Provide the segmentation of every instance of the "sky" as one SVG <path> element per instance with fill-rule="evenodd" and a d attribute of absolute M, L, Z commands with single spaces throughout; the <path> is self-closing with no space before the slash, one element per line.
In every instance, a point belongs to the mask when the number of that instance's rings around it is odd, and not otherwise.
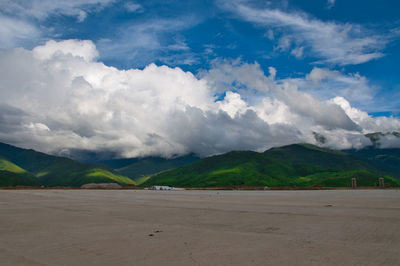
<path fill-rule="evenodd" d="M 336 149 L 362 148 L 372 144 L 365 134 L 377 132 L 386 133 L 381 138 L 380 148 L 400 147 L 400 137 L 387 133 L 400 131 L 400 11 L 400 3 L 396 0 L 315 0 L 249 1 L 243 0 L 165 1 L 77 0 L 0 0 L 0 141 L 53 154 L 74 157 L 84 150 L 112 157 L 160 156 L 168 158 L 193 153 L 204 156 L 236 150 L 263 151 L 270 148 L 295 143 L 305 142 Z"/>

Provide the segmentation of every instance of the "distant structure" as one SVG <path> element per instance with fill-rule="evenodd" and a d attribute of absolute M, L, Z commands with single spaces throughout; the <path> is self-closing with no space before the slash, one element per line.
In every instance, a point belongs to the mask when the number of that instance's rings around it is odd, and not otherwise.
<path fill-rule="evenodd" d="M 156 186 L 152 186 L 148 188 L 146 189 L 148 190 L 184 190 L 184 188 L 179 188 L 166 186 L 162 186 L 154 185 Z"/>
<path fill-rule="evenodd" d="M 379 179 L 379 187 L 383 189 L 384 187 L 385 189 L 384 178 L 382 177 L 380 178 Z"/>
<path fill-rule="evenodd" d="M 355 189 L 357 188 L 357 182 L 356 178 L 353 178 L 351 179 L 352 183 L 352 188 Z"/>

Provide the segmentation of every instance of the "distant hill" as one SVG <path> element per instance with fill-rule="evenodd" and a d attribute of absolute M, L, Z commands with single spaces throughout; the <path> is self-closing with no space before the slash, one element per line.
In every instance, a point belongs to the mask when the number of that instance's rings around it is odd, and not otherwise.
<path fill-rule="evenodd" d="M 66 158 L 49 155 L 31 150 L 19 148 L 8 144 L 0 143 L 0 155 L 4 160 L 13 164 L 13 176 L 10 171 L 2 173 L 1 177 L 1 186 L 12 186 L 16 183 L 6 180 L 13 180 L 17 177 L 14 175 L 23 175 L 15 168 L 18 167 L 24 171 L 24 175 L 30 176 L 34 176 L 36 180 L 35 184 L 39 183 L 40 185 L 51 186 L 68 186 L 77 187 L 87 183 L 108 183 L 110 182 L 122 184 L 134 184 L 135 182 L 127 177 L 121 175 L 104 165 L 96 164 L 85 164 Z"/>
<path fill-rule="evenodd" d="M 35 186 L 39 185 L 39 182 L 35 176 L 23 169 L 17 165 L 7 160 L 0 156 L 0 187 L 9 186 L 15 186 L 19 185 L 28 186 Z"/>
<path fill-rule="evenodd" d="M 308 144 L 297 144 L 271 149 L 263 153 L 247 151 L 236 151 L 203 159 L 188 165 L 154 175 L 141 186 L 156 185 L 163 185 L 193 187 L 234 186 L 308 186 L 317 185 L 337 187 L 350 186 L 351 177 L 356 177 L 359 185 L 367 185 L 372 186 L 376 184 L 379 177 L 385 174 L 386 184 L 399 187 L 399 181 L 384 173 L 366 159 L 348 153 L 321 148 Z"/>
<path fill-rule="evenodd" d="M 290 164 L 291 166 L 296 168 L 297 172 L 302 175 L 306 175 L 310 173 L 329 170 L 338 171 L 360 169 L 377 170 L 362 158 L 341 151 L 328 149 L 309 144 L 294 144 L 277 148 L 273 148 L 264 152 L 264 154 L 283 161 Z"/>
<path fill-rule="evenodd" d="M 400 179 L 400 149 L 381 149 L 373 147 L 369 147 L 364 149 L 358 150 L 345 150 L 344 152 L 354 155 L 365 160 L 370 164 L 377 169 L 381 171 L 389 174 Z"/>
<path fill-rule="evenodd" d="M 128 159 L 119 159 L 113 160 L 101 161 L 98 163 L 104 164 L 114 169 L 117 173 L 128 177 L 135 181 L 138 184 L 147 179 L 149 176 L 162 171 L 171 169 L 186 165 L 187 165 L 200 159 L 200 158 L 192 154 L 190 155 L 168 159 L 157 157 L 134 158 Z"/>
<path fill-rule="evenodd" d="M 318 185 L 332 187 L 350 186 L 351 178 L 356 177 L 360 186 L 371 186 L 376 185 L 379 177 L 385 177 L 386 184 L 393 186 L 400 186 L 400 149 L 379 149 L 372 147 L 361 150 L 354 150 L 338 151 L 322 148 L 308 144 L 297 144 L 271 149 L 261 153 L 250 151 L 235 151 L 202 159 L 192 155 L 170 159 L 165 159 L 156 157 L 121 159 L 105 161 L 98 163 L 86 163 L 78 162 L 68 158 L 53 156 L 31 150 L 19 148 L 8 144 L 0 143 L 0 186 L 13 186 L 20 185 L 33 186 L 37 185 L 54 186 L 67 186 L 78 187 L 87 183 L 101 183 L 138 184 L 142 186 L 155 185 L 164 185 L 188 187 L 243 186 L 309 186 Z"/>

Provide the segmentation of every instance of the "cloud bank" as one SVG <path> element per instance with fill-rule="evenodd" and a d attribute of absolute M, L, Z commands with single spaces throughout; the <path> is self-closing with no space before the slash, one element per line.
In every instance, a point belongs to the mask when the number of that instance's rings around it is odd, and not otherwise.
<path fill-rule="evenodd" d="M 321 100 L 309 93 L 300 90 L 297 84 L 288 80 L 276 80 L 276 68 L 270 67 L 266 76 L 257 63 L 251 64 L 235 61 L 215 61 L 212 68 L 197 75 L 174 68 L 151 64 L 143 69 L 120 70 L 97 61 L 98 52 L 92 41 L 67 40 L 58 42 L 50 41 L 31 50 L 20 48 L 0 51 L 0 134 L 0 141 L 55 154 L 67 155 L 70 150 L 79 149 L 109 152 L 121 157 L 154 156 L 169 157 L 193 152 L 203 156 L 241 149 L 262 151 L 271 147 L 300 142 L 306 142 L 339 149 L 358 148 L 372 144 L 363 134 L 380 131 L 385 132 L 400 130 L 400 120 L 393 118 L 374 118 L 354 107 L 343 97 L 336 96 L 326 100 Z M 303 78 L 303 82 L 320 82 L 324 79 L 337 77 L 341 75 L 327 70 L 316 69 Z M 324 136 L 326 141 L 319 144 L 315 134 Z"/>

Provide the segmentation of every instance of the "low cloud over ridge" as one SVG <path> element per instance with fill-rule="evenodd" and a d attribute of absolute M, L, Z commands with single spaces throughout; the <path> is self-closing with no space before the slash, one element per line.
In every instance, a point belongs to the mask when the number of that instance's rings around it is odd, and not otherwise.
<path fill-rule="evenodd" d="M 55 154 L 68 155 L 69 150 L 80 149 L 111 152 L 121 157 L 182 155 L 192 152 L 203 156 L 241 149 L 248 149 L 262 151 L 271 147 L 300 142 L 317 143 L 314 132 L 325 137 L 327 142 L 319 145 L 335 148 L 358 148 L 372 144 L 363 134 L 380 131 L 394 131 L 400 129 L 400 121 L 395 118 L 373 118 L 366 113 L 351 106 L 345 98 L 338 96 L 326 101 L 318 99 L 300 90 L 293 83 L 283 80 L 275 80 L 276 71 L 272 66 L 267 77 L 258 65 L 243 63 L 239 61 L 215 62 L 213 68 L 196 76 L 179 68 L 173 68 L 151 64 L 143 69 L 120 70 L 97 61 L 98 52 L 91 41 L 68 40 L 59 42 L 51 41 L 32 50 L 18 49 L 0 51 L 0 80 L 0 141 Z M 310 79 L 315 72 L 305 76 L 304 80 Z"/>

